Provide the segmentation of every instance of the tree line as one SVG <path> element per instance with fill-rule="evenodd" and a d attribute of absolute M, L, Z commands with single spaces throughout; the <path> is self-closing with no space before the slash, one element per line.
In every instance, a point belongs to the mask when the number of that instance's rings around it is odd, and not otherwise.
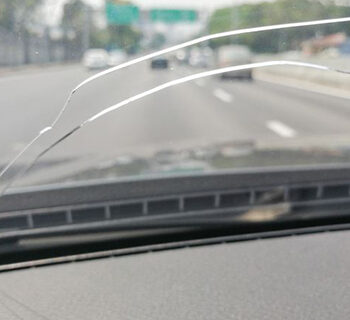
<path fill-rule="evenodd" d="M 103 28 L 96 25 L 94 17 L 94 9 L 83 0 L 69 0 L 64 4 L 62 16 L 56 27 L 61 30 L 61 37 L 58 39 L 41 39 L 44 41 L 57 42 L 61 44 L 64 49 L 65 60 L 72 60 L 80 58 L 83 52 L 89 47 L 112 49 L 122 48 L 131 53 L 137 51 L 142 36 L 140 31 L 132 25 L 109 25 Z M 9 34 L 21 40 L 23 44 L 25 59 L 25 63 L 30 63 L 29 54 L 29 38 L 35 35 L 34 28 L 39 27 L 49 29 L 40 19 L 40 10 L 45 4 L 45 0 L 0 0 L 0 32 Z M 115 4 L 120 0 L 114 0 Z M 122 1 L 123 5 L 128 2 Z"/>
<path fill-rule="evenodd" d="M 89 47 L 111 49 L 116 49 L 121 48 L 130 53 L 137 51 L 141 37 L 141 32 L 131 25 L 109 25 L 105 28 L 101 28 L 96 26 L 93 20 L 93 8 L 81 0 L 71 0 L 64 5 L 63 16 L 61 22 L 61 26 L 63 30 L 73 30 L 75 34 L 75 38 L 70 41 L 72 46 L 84 47 L 84 38 L 88 37 Z M 121 3 L 125 4 L 128 3 L 124 1 Z M 114 1 L 114 3 L 118 3 L 118 1 Z"/>
<path fill-rule="evenodd" d="M 208 27 L 209 33 L 215 33 L 229 30 L 295 22 L 344 17 L 350 16 L 350 7 L 336 5 L 335 1 L 327 0 L 322 1 L 316 0 L 277 0 L 273 2 L 266 2 L 254 4 L 246 4 L 238 6 L 223 8 L 216 10 L 210 18 Z M 338 23 L 318 26 L 295 28 L 290 29 L 261 32 L 234 37 L 229 37 L 212 40 L 209 45 L 214 48 L 227 44 L 234 43 L 248 45 L 253 51 L 258 52 L 274 53 L 287 50 L 296 50 L 300 48 L 301 42 L 316 36 L 326 35 L 338 32 L 345 32 L 349 37 L 350 33 L 350 23 Z"/>

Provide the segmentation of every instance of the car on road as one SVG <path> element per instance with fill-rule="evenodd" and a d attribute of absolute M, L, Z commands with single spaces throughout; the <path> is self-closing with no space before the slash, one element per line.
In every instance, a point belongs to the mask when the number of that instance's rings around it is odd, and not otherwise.
<path fill-rule="evenodd" d="M 196 55 L 194 55 L 190 57 L 189 62 L 190 66 L 194 67 L 195 68 L 206 68 L 208 67 L 208 63 L 206 57 L 204 55 L 200 54 Z"/>
<path fill-rule="evenodd" d="M 189 60 L 190 54 L 188 50 L 177 50 L 175 54 L 175 59 L 177 63 L 181 65 L 185 65 L 188 64 Z"/>
<path fill-rule="evenodd" d="M 216 61 L 218 68 L 222 68 L 231 66 L 235 66 L 252 63 L 252 53 L 248 46 L 240 45 L 226 45 L 219 48 L 217 52 L 217 56 Z M 249 70 L 234 71 L 221 74 L 220 77 L 222 79 L 243 79 L 252 80 L 253 78 L 252 69 L 247 69 Z"/>
<path fill-rule="evenodd" d="M 85 67 L 90 70 L 97 69 L 102 69 L 107 67 L 108 65 L 109 60 L 109 56 L 106 50 L 102 49 L 88 49 L 84 54 L 82 62 L 84 66 Z"/>
<path fill-rule="evenodd" d="M 151 60 L 151 69 L 168 69 L 169 67 L 169 61 L 167 58 L 159 57 L 158 57 Z"/>
<path fill-rule="evenodd" d="M 120 50 L 114 50 L 110 52 L 109 51 L 108 65 L 112 67 L 112 66 L 116 66 L 126 61 L 127 59 L 127 55 L 124 51 Z"/>
<path fill-rule="evenodd" d="M 195 47 L 190 51 L 189 64 L 189 65 L 195 68 L 208 68 L 212 66 L 213 64 L 213 51 L 208 47 L 203 48 Z"/>

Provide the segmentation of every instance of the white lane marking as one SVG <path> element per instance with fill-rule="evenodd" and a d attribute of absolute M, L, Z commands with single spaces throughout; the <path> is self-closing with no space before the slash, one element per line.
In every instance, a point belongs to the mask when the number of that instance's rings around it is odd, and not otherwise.
<path fill-rule="evenodd" d="M 217 88 L 218 89 L 215 89 L 213 93 L 214 95 L 215 96 L 222 101 L 226 103 L 228 103 L 232 102 L 232 96 L 228 93 L 225 91 L 221 89 Z"/>
<path fill-rule="evenodd" d="M 273 120 L 272 121 L 268 121 L 266 125 L 268 128 L 278 135 L 285 138 L 292 138 L 296 135 L 296 131 L 279 121 Z"/>
<path fill-rule="evenodd" d="M 203 79 L 199 79 L 195 81 L 196 85 L 198 85 L 200 87 L 204 87 L 205 85 L 205 81 Z"/>

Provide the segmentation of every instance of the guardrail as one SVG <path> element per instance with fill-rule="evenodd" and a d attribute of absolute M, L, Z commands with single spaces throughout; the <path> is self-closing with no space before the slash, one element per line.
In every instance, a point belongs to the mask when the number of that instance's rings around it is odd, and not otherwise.
<path fill-rule="evenodd" d="M 330 72 L 303 67 L 291 66 L 275 66 L 261 69 L 256 71 L 260 76 L 267 75 L 293 79 L 294 80 L 306 81 L 312 83 L 350 91 L 350 75 L 333 72 Z M 281 60 L 285 60 L 300 61 L 332 67 L 341 70 L 350 71 L 350 56 L 332 57 L 305 57 L 298 55 L 279 54 L 277 55 L 262 55 L 256 56 L 256 61 Z"/>

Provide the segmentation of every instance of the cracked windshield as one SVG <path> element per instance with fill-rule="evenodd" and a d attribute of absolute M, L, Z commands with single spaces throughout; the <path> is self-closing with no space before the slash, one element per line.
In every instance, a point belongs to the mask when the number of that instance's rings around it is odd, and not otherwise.
<path fill-rule="evenodd" d="M 0 0 L 0 194 L 19 187 L 98 180 L 193 174 L 222 170 L 263 169 L 267 167 L 313 165 L 333 165 L 349 163 L 350 159 L 350 0 L 273 0 L 269 1 L 229 0 L 158 1 L 154 0 Z"/>

